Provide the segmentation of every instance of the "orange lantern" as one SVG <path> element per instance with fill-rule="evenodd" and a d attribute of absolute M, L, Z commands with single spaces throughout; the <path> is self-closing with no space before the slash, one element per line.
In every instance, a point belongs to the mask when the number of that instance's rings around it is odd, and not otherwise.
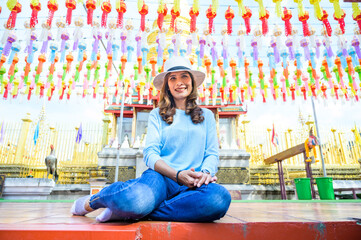
<path fill-rule="evenodd" d="M 38 58 L 39 61 L 37 70 L 36 74 L 40 74 L 42 71 L 43 65 L 46 60 L 46 56 L 44 54 L 40 54 Z"/>
<path fill-rule="evenodd" d="M 164 5 L 160 5 L 157 11 L 158 14 L 157 23 L 159 30 L 161 30 L 163 25 L 164 19 L 164 18 L 167 14 L 168 9 L 167 8 L 165 3 Z"/>
<path fill-rule="evenodd" d="M 101 8 L 103 12 L 101 21 L 101 25 L 102 27 L 106 27 L 107 25 L 107 17 L 110 12 L 111 12 L 112 8 L 111 3 L 108 1 L 104 1 L 101 7 Z"/>
<path fill-rule="evenodd" d="M 41 10 L 41 3 L 39 2 L 32 2 L 31 1 L 30 6 L 32 10 L 32 12 L 30 22 L 30 27 L 32 28 L 36 27 L 35 26 L 38 22 L 38 16 L 37 16 L 39 11 Z"/>
<path fill-rule="evenodd" d="M 116 10 L 118 13 L 117 23 L 117 27 L 122 28 L 123 28 L 123 16 L 126 11 L 127 11 L 127 7 L 124 1 L 122 0 L 121 0 L 118 8 L 116 8 Z"/>
<path fill-rule="evenodd" d="M 225 17 L 227 21 L 227 34 L 230 35 L 231 35 L 232 31 L 232 21 L 234 17 L 234 11 L 229 7 L 231 6 L 229 6 L 225 13 Z"/>
<path fill-rule="evenodd" d="M 18 2 L 17 2 L 11 11 L 10 15 L 7 22 L 7 28 L 14 28 L 15 26 L 17 14 L 21 12 L 22 8 L 22 5 Z"/>
<path fill-rule="evenodd" d="M 59 10 L 58 9 L 58 4 L 55 0 L 53 4 L 53 2 L 49 0 L 47 6 L 49 10 L 49 13 L 47 23 L 49 26 L 50 28 L 51 26 L 55 11 Z"/>
<path fill-rule="evenodd" d="M 323 93 L 324 98 L 327 99 L 327 97 L 326 92 L 327 88 L 325 84 L 322 84 L 321 86 L 321 90 Z"/>
<path fill-rule="evenodd" d="M 236 61 L 232 58 L 229 64 L 232 70 L 232 78 L 235 78 L 236 76 Z"/>
<path fill-rule="evenodd" d="M 210 5 L 206 12 L 206 16 L 209 20 L 209 26 L 208 24 L 209 29 L 209 33 L 211 34 L 213 29 L 213 21 L 216 16 L 216 12 L 213 12 L 212 7 L 212 5 Z"/>
<path fill-rule="evenodd" d="M 139 12 L 141 15 L 141 20 L 140 29 L 143 33 L 145 30 L 145 17 L 148 13 L 148 7 L 143 1 L 143 5 L 142 7 L 139 11 Z"/>
<path fill-rule="evenodd" d="M 76 1 L 74 0 L 66 0 L 65 5 L 66 6 L 68 10 L 67 9 L 66 22 L 69 26 L 71 24 L 72 12 L 75 8 L 76 10 Z"/>
<path fill-rule="evenodd" d="M 190 18 L 191 16 L 190 28 L 190 32 L 192 33 L 196 31 L 196 18 L 198 17 L 199 13 L 198 9 L 197 11 L 192 10 L 194 9 L 193 8 L 192 6 L 189 12 Z"/>
<path fill-rule="evenodd" d="M 70 51 L 69 54 L 66 55 L 66 62 L 67 60 L 66 70 L 67 74 L 70 70 L 72 61 L 74 60 L 73 56 Z"/>
<path fill-rule="evenodd" d="M 87 23 L 88 25 L 92 25 L 93 19 L 92 21 L 93 17 L 93 12 L 96 8 L 96 1 L 94 0 L 88 0 L 86 1 L 87 15 Z"/>
<path fill-rule="evenodd" d="M 156 72 L 155 65 L 157 62 L 156 58 L 153 56 L 150 58 L 150 63 L 152 66 L 152 77 L 155 77 L 156 76 Z"/>

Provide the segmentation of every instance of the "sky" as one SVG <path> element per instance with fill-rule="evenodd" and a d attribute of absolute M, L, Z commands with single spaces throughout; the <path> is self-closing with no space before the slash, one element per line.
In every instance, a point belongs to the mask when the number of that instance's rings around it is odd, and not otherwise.
<path fill-rule="evenodd" d="M 29 112 L 34 120 L 39 114 L 43 106 L 45 106 L 48 121 L 65 122 L 73 123 L 77 125 L 81 122 L 100 122 L 103 117 L 103 112 L 104 104 L 102 99 L 95 99 L 89 98 L 83 99 L 79 96 L 72 96 L 71 101 L 65 100 L 61 101 L 55 98 L 51 102 L 33 97 L 29 102 L 25 96 L 20 96 L 16 99 L 0 100 L 0 122 L 5 121 L 19 121 Z M 281 99 L 275 101 L 268 97 L 267 103 L 263 103 L 259 96 L 254 103 L 248 101 L 244 104 L 248 111 L 247 116 L 251 123 L 257 125 L 270 126 L 274 123 L 282 128 L 292 127 L 298 120 L 300 110 L 304 116 L 313 115 L 312 105 L 309 97 L 307 101 L 299 99 L 294 102 L 288 100 L 285 104 Z M 361 106 L 360 102 L 347 102 L 330 100 L 324 101 L 319 99 L 315 101 L 316 112 L 319 124 L 323 126 L 354 126 L 354 123 L 361 127 Z M 30 15 L 30 8 L 26 1 L 22 1 L 23 5 L 23 9 L 17 20 L 17 29 L 19 41 L 21 40 L 22 34 L 25 33 L 24 22 Z M 355 23 L 351 17 L 352 12 L 350 4 L 340 1 L 341 6 L 347 13 L 346 24 L 347 28 L 345 37 L 349 39 L 353 37 L 353 30 Z M 236 15 L 234 22 L 234 31 L 238 30 L 237 24 L 244 22 L 237 14 L 238 9 L 235 1 L 219 1 L 220 5 L 219 12 L 223 14 L 229 3 L 235 11 Z M 283 22 L 274 15 L 273 11 L 274 5 L 272 1 L 264 1 L 265 6 L 270 10 L 271 14 L 269 21 L 271 31 L 275 24 L 279 24 L 283 29 Z M 301 25 L 296 16 L 297 10 L 297 5 L 292 1 L 282 1 L 282 6 L 288 6 L 293 12 L 292 24 L 297 27 L 300 33 Z M 136 0 L 126 0 L 128 7 L 128 11 L 125 15 L 125 19 L 132 17 L 135 28 L 138 28 L 140 19 L 139 14 L 131 15 L 130 9 L 136 6 Z M 304 1 L 305 9 L 310 12 L 310 25 L 315 27 L 319 36 L 319 30 L 322 26 L 322 22 L 314 20 L 313 10 L 308 1 Z M 156 18 L 156 9 L 158 4 L 158 0 L 147 0 L 146 2 L 149 6 L 149 14 L 147 18 L 152 23 Z M 219 40 L 222 36 L 220 35 L 221 29 L 225 23 L 224 17 L 216 16 L 215 23 L 216 32 L 213 36 Z M 246 3 L 252 10 L 254 14 L 252 24 L 256 22 L 259 24 L 259 20 L 257 19 L 258 5 L 254 0 Z M 0 17 L 0 25 L 2 26 L 9 14 L 9 10 L 6 9 L 5 0 L 0 3 L 3 8 Z M 39 22 L 41 23 L 47 16 L 48 11 L 46 7 L 46 0 L 41 0 L 44 9 L 39 13 Z M 321 4 L 329 13 L 332 17 L 333 12 L 332 6 L 328 1 L 322 0 Z M 77 10 L 74 10 L 73 17 L 81 16 L 85 17 L 84 9 L 78 4 Z M 202 12 L 198 19 L 198 26 L 206 25 L 207 20 Z M 210 1 L 202 0 L 200 2 L 203 12 L 208 6 Z M 66 8 L 61 5 L 59 10 L 55 15 L 55 20 Z M 90 28 L 85 28 L 84 41 L 90 41 L 87 31 Z M 333 35 L 333 47 L 337 50 L 337 38 Z M 333 18 L 329 17 L 331 25 L 334 26 L 337 22 Z M 236 34 L 233 34 L 230 38 L 230 42 L 235 42 Z M 117 13 L 113 10 L 109 17 L 115 17 Z M 260 56 L 265 58 L 267 51 L 262 51 Z M 101 11 L 97 11 L 94 16 L 99 18 Z M 71 34 L 74 29 L 73 25 L 68 29 Z M 246 37 L 246 41 L 251 41 L 252 35 Z M 40 24 L 37 24 L 37 32 L 41 31 Z M 245 54 L 249 55 L 251 50 L 247 49 Z M 193 1 L 188 0 L 188 5 L 192 5 Z M 270 37 L 266 37 L 265 42 L 269 41 Z M 4 29 L 0 29 L 1 36 Z M 56 34 L 56 30 L 53 30 L 53 34 Z M 268 68 L 264 67 L 266 73 Z M 235 49 L 234 44 L 231 49 Z"/>

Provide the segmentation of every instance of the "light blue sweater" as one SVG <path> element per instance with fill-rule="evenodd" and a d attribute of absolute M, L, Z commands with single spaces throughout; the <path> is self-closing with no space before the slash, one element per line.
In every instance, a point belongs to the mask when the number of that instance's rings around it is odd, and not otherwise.
<path fill-rule="evenodd" d="M 155 162 L 161 159 L 167 163 L 171 167 L 176 170 L 187 170 L 193 167 L 197 171 L 204 169 L 208 170 L 213 177 L 217 171 L 219 159 L 218 152 L 219 148 L 214 115 L 209 109 L 203 109 L 204 122 L 195 125 L 191 120 L 190 115 L 186 115 L 185 111 L 176 109 L 176 113 L 173 118 L 173 123 L 170 125 L 163 121 L 159 113 L 159 108 L 151 110 L 148 121 L 148 128 L 146 140 L 146 145 L 143 151 L 144 161 L 149 168 L 154 169 Z"/>

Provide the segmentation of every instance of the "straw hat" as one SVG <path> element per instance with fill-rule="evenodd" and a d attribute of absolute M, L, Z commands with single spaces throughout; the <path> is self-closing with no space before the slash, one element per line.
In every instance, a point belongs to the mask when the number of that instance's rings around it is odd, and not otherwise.
<path fill-rule="evenodd" d="M 186 71 L 192 74 L 193 77 L 196 83 L 196 87 L 200 86 L 204 80 L 205 78 L 205 73 L 196 70 L 192 70 L 190 61 L 186 58 L 181 56 L 175 56 L 165 61 L 164 66 L 165 71 L 161 73 L 154 77 L 153 84 L 158 90 L 161 90 L 163 85 L 164 79 L 164 78 L 168 73 L 173 72 Z"/>

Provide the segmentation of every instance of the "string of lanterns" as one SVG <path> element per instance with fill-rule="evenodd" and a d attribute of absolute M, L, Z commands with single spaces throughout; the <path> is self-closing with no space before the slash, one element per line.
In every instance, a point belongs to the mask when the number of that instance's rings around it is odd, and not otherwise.
<path fill-rule="evenodd" d="M 30 20 L 25 23 L 26 32 L 25 65 L 23 72 L 18 69 L 20 47 L 15 31 L 17 15 L 21 13 L 22 6 L 18 1 L 8 0 L 7 6 L 11 12 L 6 24 L 0 47 L 1 54 L 0 65 L 0 95 L 5 99 L 23 94 L 30 100 L 32 96 L 46 97 L 51 100 L 57 89 L 59 99 L 70 98 L 73 92 L 81 93 L 83 97 L 91 96 L 95 98 L 101 93 L 106 100 L 112 97 L 120 97 L 120 91 L 125 90 L 128 102 L 135 93 L 140 104 L 147 98 L 149 104 L 151 99 L 157 98 L 159 92 L 152 86 L 151 78 L 161 71 L 166 58 L 176 55 L 188 56 L 195 67 L 205 69 L 208 79 L 199 89 L 200 101 L 205 104 L 238 104 L 248 101 L 254 101 L 258 91 L 265 103 L 270 95 L 272 99 L 293 100 L 298 96 L 306 100 L 308 96 L 359 101 L 361 72 L 360 32 L 361 26 L 361 12 L 356 2 L 352 4 L 353 13 L 352 17 L 358 25 L 349 49 L 345 37 L 345 11 L 341 9 L 338 0 L 330 0 L 335 10 L 334 17 L 338 24 L 333 30 L 330 24 L 327 11 L 322 8 L 319 0 L 310 1 L 314 8 L 316 18 L 324 25 L 322 32 L 323 40 L 315 36 L 315 30 L 307 24 L 310 16 L 304 9 L 303 0 L 294 0 L 298 9 L 298 18 L 302 25 L 302 38 L 298 42 L 297 31 L 289 21 L 293 16 L 291 10 L 281 6 L 282 0 L 274 0 L 276 15 L 284 22 L 285 44 L 281 42 L 282 29 L 276 25 L 272 34 L 267 23 L 271 13 L 265 8 L 262 0 L 255 0 L 259 5 L 259 18 L 261 26 L 253 27 L 254 36 L 250 44 L 252 48 L 251 58 L 245 56 L 245 37 L 252 32 L 250 21 L 253 12 L 241 0 L 237 0 L 239 11 L 238 15 L 244 19 L 244 23 L 237 32 L 236 46 L 238 52 L 230 57 L 228 36 L 234 32 L 232 22 L 236 16 L 230 5 L 224 13 L 226 25 L 222 32 L 222 50 L 220 56 L 217 50 L 217 42 L 212 37 L 214 30 L 214 19 L 217 15 L 218 1 L 214 0 L 204 12 L 208 20 L 208 27 L 200 35 L 197 30 L 197 18 L 201 11 L 199 1 L 195 0 L 189 11 L 190 26 L 188 40 L 182 41 L 181 31 L 177 25 L 181 10 L 179 0 L 175 0 L 170 12 L 163 0 L 159 0 L 157 24 L 159 31 L 156 42 L 156 53 L 151 53 L 146 41 L 149 31 L 145 21 L 149 8 L 144 0 L 138 0 L 138 11 L 141 16 L 139 32 L 132 38 L 133 25 L 130 20 L 124 25 L 124 15 L 127 11 L 127 3 L 122 0 L 117 0 L 113 6 L 109 0 L 102 1 L 88 0 L 84 2 L 87 12 L 86 24 L 92 28 L 93 43 L 90 47 L 82 41 L 84 23 L 81 18 L 72 18 L 72 14 L 77 6 L 76 0 L 65 0 L 67 10 L 65 20 L 59 18 L 54 22 L 57 29 L 56 37 L 52 35 L 54 14 L 59 9 L 58 0 L 47 1 L 48 15 L 47 20 L 41 24 L 41 33 L 38 37 L 34 27 L 39 24 L 37 16 L 40 11 L 45 11 L 38 0 L 30 0 L 31 15 Z M 262 36 L 271 35 L 266 59 L 261 59 L 258 52 L 263 49 Z M 167 39 L 164 20 L 167 15 L 171 15 L 169 29 L 173 34 L 170 43 Z M 338 40 L 338 51 L 333 53 L 330 36 L 336 36 Z M 114 6 L 118 14 L 116 20 L 108 20 L 108 16 Z M 94 11 L 100 8 L 102 12 L 101 21 L 93 19 Z M 106 39 L 106 54 L 100 54 L 100 42 Z M 122 29 L 120 40 L 115 41 L 115 29 Z M 66 27 L 72 24 L 76 27 L 72 35 L 69 34 Z M 114 63 L 119 63 L 119 70 L 114 71 Z M 263 70 L 266 63 L 269 67 L 269 74 Z M 39 54 L 36 41 L 42 43 Z M 100 64 L 103 60 L 105 64 L 103 70 Z M 321 67 L 317 67 L 317 61 L 322 62 Z M 32 70 L 35 60 L 38 64 Z M 133 40 L 137 48 L 132 47 Z M 132 59 L 136 55 L 135 65 Z M 43 65 L 49 65 L 48 71 Z M 321 50 L 322 44 L 324 48 L 323 55 Z M 69 46 L 72 39 L 73 45 Z M 102 29 L 106 31 L 104 35 Z"/>

